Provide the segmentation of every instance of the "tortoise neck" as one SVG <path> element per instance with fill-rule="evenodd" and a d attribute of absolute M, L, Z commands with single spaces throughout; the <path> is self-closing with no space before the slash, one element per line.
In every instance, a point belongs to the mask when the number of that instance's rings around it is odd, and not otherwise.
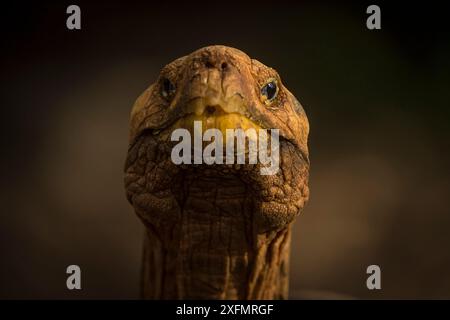
<path fill-rule="evenodd" d="M 255 204 L 248 188 L 239 179 L 229 179 L 219 184 L 215 180 L 193 179 L 184 183 L 183 198 L 180 203 L 182 213 L 180 221 L 170 226 L 166 226 L 161 229 L 147 226 L 144 246 L 141 289 L 143 297 L 151 299 L 286 299 L 288 291 L 288 267 L 290 240 L 290 225 L 281 230 L 256 233 L 254 220 Z"/>

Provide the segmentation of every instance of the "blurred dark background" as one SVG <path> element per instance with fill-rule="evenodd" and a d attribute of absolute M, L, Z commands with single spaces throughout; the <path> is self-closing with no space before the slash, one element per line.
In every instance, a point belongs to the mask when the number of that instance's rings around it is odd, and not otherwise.
<path fill-rule="evenodd" d="M 206 45 L 221 44 L 235 47 L 279 71 L 285 84 L 302 102 L 310 120 L 311 198 L 308 207 L 295 223 L 291 267 L 291 297 L 418 298 L 450 298 L 449 122 L 450 48 L 448 24 L 441 2 L 387 4 L 375 1 L 381 8 L 382 30 L 369 31 L 366 27 L 366 7 L 373 3 L 296 1 L 285 2 L 271 0 L 246 2 L 210 1 L 177 3 L 172 1 L 151 2 L 75 1 L 81 8 L 82 28 L 79 32 L 66 30 L 68 1 L 1 4 L 1 94 L 2 124 L 0 252 L 0 298 L 137 298 L 143 229 L 124 196 L 122 173 L 127 147 L 128 116 L 135 99 L 157 76 L 161 67 L 174 59 Z M 70 263 L 82 267 L 82 291 L 67 291 L 65 269 Z M 380 265 L 382 273 L 382 290 L 373 292 L 366 288 L 366 267 L 372 264 Z"/>

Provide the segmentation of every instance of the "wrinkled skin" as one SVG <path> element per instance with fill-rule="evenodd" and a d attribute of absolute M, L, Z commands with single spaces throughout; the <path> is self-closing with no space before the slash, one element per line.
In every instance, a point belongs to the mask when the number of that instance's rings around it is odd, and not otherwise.
<path fill-rule="evenodd" d="M 301 104 L 283 85 L 276 71 L 249 57 L 239 50 L 223 46 L 210 46 L 198 50 L 187 56 L 177 59 L 163 68 L 158 79 L 137 100 L 131 112 L 130 141 L 125 168 L 125 182 L 127 198 L 146 227 L 144 246 L 141 289 L 143 297 L 153 299 L 285 299 L 288 295 L 288 272 L 291 225 L 304 206 L 309 196 L 308 183 L 309 165 L 307 143 L 309 127 L 307 118 Z M 170 134 L 176 128 L 188 128 L 194 118 L 208 123 L 208 118 L 223 128 L 240 128 L 244 123 L 249 127 L 280 130 L 280 170 L 274 175 L 260 175 L 260 164 L 228 165 L 213 164 L 175 165 L 171 160 L 171 149 L 175 143 L 170 141 Z M 270 103 L 260 90 L 271 79 L 275 79 L 279 92 Z M 165 78 L 173 84 L 173 89 L 168 95 L 164 88 Z"/>

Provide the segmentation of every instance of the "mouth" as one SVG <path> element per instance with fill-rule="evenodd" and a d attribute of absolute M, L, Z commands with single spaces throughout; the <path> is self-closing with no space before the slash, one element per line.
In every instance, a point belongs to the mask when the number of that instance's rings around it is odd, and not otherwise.
<path fill-rule="evenodd" d="M 163 129 L 157 130 L 151 130 L 153 135 L 159 135 L 161 140 L 166 141 L 170 140 L 170 136 L 175 129 L 187 129 L 191 135 L 198 134 L 196 131 L 199 127 L 194 125 L 199 123 L 203 132 L 210 129 L 217 129 L 225 138 L 228 130 L 235 130 L 240 129 L 244 131 L 249 129 L 253 129 L 257 132 L 263 128 L 262 124 L 251 116 L 245 103 L 244 100 L 240 94 L 235 94 L 226 99 L 212 95 L 208 95 L 204 97 L 199 97 L 189 100 L 185 105 L 180 108 L 173 109 L 183 110 L 180 117 L 179 117 L 169 125 Z"/>
<path fill-rule="evenodd" d="M 219 106 L 207 106 L 204 113 L 199 115 L 195 114 L 188 114 L 174 123 L 174 125 L 170 128 L 173 130 L 181 128 L 186 129 L 192 134 L 197 134 L 195 124 L 200 124 L 203 131 L 210 129 L 215 129 L 219 130 L 223 137 L 227 136 L 227 130 L 234 130 L 241 129 L 245 131 L 249 129 L 253 129 L 257 131 L 263 128 L 245 116 L 239 113 L 225 113 Z"/>
<path fill-rule="evenodd" d="M 194 121 L 201 121 L 204 129 L 217 129 L 225 134 L 227 129 L 241 129 L 246 130 L 251 128 L 257 130 L 262 129 L 261 125 L 254 120 L 248 111 L 248 109 L 242 95 L 238 94 L 235 94 L 225 100 L 223 96 L 211 95 L 207 95 L 204 97 L 198 97 L 190 100 L 185 107 L 185 115 L 174 124 L 173 128 L 183 128 L 191 130 Z"/>

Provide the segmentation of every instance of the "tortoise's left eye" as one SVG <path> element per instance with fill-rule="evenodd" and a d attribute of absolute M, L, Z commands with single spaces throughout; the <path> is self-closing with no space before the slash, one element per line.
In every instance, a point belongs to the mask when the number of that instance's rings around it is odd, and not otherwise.
<path fill-rule="evenodd" d="M 175 86 L 169 79 L 165 78 L 162 81 L 161 91 L 161 95 L 165 98 L 169 98 L 175 94 L 176 87 Z"/>
<path fill-rule="evenodd" d="M 261 93 L 264 99 L 265 104 L 266 103 L 269 103 L 273 101 L 276 97 L 278 92 L 278 89 L 277 84 L 275 80 L 272 80 L 267 83 L 261 88 Z"/>

